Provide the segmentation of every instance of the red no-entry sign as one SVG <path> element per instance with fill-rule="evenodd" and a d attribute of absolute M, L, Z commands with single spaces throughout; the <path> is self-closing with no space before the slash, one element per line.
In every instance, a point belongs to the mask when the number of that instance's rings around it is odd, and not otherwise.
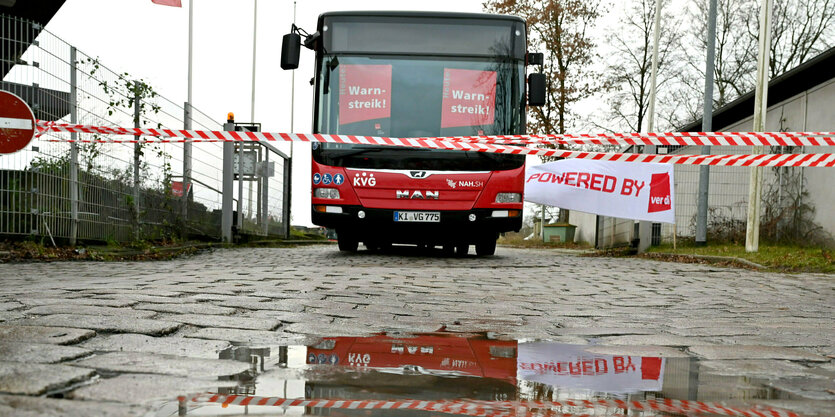
<path fill-rule="evenodd" d="M 21 150 L 27 146 L 34 137 L 35 133 L 35 120 L 33 112 L 27 104 L 19 97 L 9 92 L 0 90 L 0 154 L 10 154 Z"/>

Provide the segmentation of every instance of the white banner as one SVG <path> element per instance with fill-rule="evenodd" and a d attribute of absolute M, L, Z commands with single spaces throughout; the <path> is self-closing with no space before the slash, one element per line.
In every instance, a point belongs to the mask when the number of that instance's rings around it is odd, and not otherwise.
<path fill-rule="evenodd" d="M 614 217 L 665 223 L 675 223 L 673 185 L 673 165 L 669 164 L 619 162 L 578 159 L 566 159 L 530 167 L 526 174 L 525 201 Z"/>
<path fill-rule="evenodd" d="M 563 388 L 585 389 L 601 392 L 616 394 L 633 393 L 645 391 L 662 391 L 665 360 L 660 357 L 644 357 L 620 355 L 605 355 L 589 353 L 584 350 L 585 346 L 540 342 L 518 344 L 517 375 L 519 379 L 536 382 Z"/>

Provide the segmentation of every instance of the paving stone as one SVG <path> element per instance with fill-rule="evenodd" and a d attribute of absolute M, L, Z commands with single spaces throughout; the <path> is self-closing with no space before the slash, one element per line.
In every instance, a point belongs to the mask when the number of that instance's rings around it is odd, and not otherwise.
<path fill-rule="evenodd" d="M 218 358 L 218 353 L 229 346 L 229 342 L 178 337 L 154 337 L 141 334 L 133 334 L 125 333 L 99 336 L 89 340 L 79 346 L 94 351 L 104 351 L 156 353 L 170 355 L 175 355 L 209 359 Z"/>
<path fill-rule="evenodd" d="M 136 303 L 173 304 L 179 304 L 184 302 L 184 298 L 178 297 L 170 297 L 149 295 L 142 293 L 142 289 L 125 293 L 98 296 L 95 300 L 114 300 L 131 301 L 135 304 Z"/>
<path fill-rule="evenodd" d="M 95 336 L 95 332 L 90 330 L 61 327 L 33 326 L 14 325 L 0 325 L 0 340 L 11 342 L 20 342 L 43 343 L 67 345 L 76 343 Z"/>
<path fill-rule="evenodd" d="M 689 358 L 689 355 L 682 351 L 668 346 L 608 346 L 592 345 L 583 350 L 592 353 L 617 356 L 617 355 L 628 356 L 653 357 L 680 358 Z"/>
<path fill-rule="evenodd" d="M 782 360 L 760 359 L 762 360 L 708 360 L 699 362 L 700 372 L 704 374 L 707 370 L 710 374 L 730 376 L 743 375 L 753 377 L 777 378 L 808 375 L 810 370 L 809 367 L 788 361 Z"/>
<path fill-rule="evenodd" d="M 38 416 L 45 417 L 99 417 L 146 416 L 154 410 L 150 407 L 145 407 L 108 402 L 92 401 L 74 401 L 63 399 L 59 399 L 18 395 L 8 395 L 0 394 L 0 415 L 6 415 L 20 417 Z"/>
<path fill-rule="evenodd" d="M 28 315 L 74 314 L 112 316 L 119 316 L 135 318 L 149 318 L 157 314 L 152 311 L 135 310 L 129 307 L 120 308 L 95 306 L 75 305 L 61 305 L 43 305 L 30 308 L 23 312 Z"/>
<path fill-rule="evenodd" d="M 797 378 L 782 379 L 775 381 L 771 381 L 768 385 L 776 389 L 804 398 L 814 400 L 835 401 L 835 380 L 828 378 L 810 378 L 801 377 Z"/>
<path fill-rule="evenodd" d="M 330 323 L 334 321 L 334 317 L 326 315 L 311 312 L 305 313 L 298 313 L 283 311 L 261 310 L 252 310 L 239 315 L 242 317 L 274 319 L 286 324 L 295 323 L 324 324 Z"/>
<path fill-rule="evenodd" d="M 116 316 L 100 316 L 65 314 L 54 314 L 25 320 L 22 324 L 31 325 L 56 326 L 72 327 L 84 329 L 91 329 L 103 332 L 120 333 L 139 333 L 151 335 L 162 335 L 172 333 L 183 325 L 179 323 L 148 319 L 141 319 Z"/>
<path fill-rule="evenodd" d="M 24 305 L 23 304 L 16 302 L 0 302 L 0 311 L 6 311 L 22 307 Z"/>
<path fill-rule="evenodd" d="M 20 312 L 14 311 L 0 311 L 0 322 L 8 322 L 18 320 L 26 317 L 26 315 Z"/>
<path fill-rule="evenodd" d="M 738 327 L 724 326 L 718 327 L 715 326 L 711 327 L 671 328 L 670 333 L 680 336 L 689 337 L 712 336 L 743 336 L 755 335 L 759 333 L 759 330 L 751 326 L 743 327 Z"/>
<path fill-rule="evenodd" d="M 0 362 L 0 393 L 39 395 L 66 387 L 74 383 L 80 382 L 90 378 L 95 374 L 93 370 L 70 366 L 53 364 L 41 364 L 6 362 Z"/>
<path fill-rule="evenodd" d="M 79 347 L 48 344 L 40 344 L 0 341 L 0 358 L 5 361 L 11 362 L 32 363 L 56 363 L 78 358 L 90 354 L 90 351 Z"/>
<path fill-rule="evenodd" d="M 648 335 L 628 335 L 604 337 L 596 339 L 596 343 L 607 345 L 646 345 L 669 346 L 684 346 L 707 345 L 711 344 L 710 338 L 695 338 L 670 335 L 656 334 L 650 334 Z"/>
<path fill-rule="evenodd" d="M 165 315 L 159 318 L 166 320 L 185 323 L 196 326 L 203 327 L 217 327 L 239 329 L 262 330 L 276 330 L 281 324 L 281 320 L 262 318 L 251 318 L 236 316 L 219 316 L 188 314 L 171 315 Z"/>
<path fill-rule="evenodd" d="M 314 326 L 307 323 L 295 323 L 284 326 L 280 329 L 284 332 L 305 335 L 334 336 L 358 336 L 356 337 L 369 336 L 383 329 L 396 326 L 396 323 L 383 321 L 377 322 L 377 329 L 372 328 L 366 323 L 356 323 L 352 325 L 349 320 L 327 324 L 318 324 Z M 432 327 L 441 327 L 439 323 Z"/>
<path fill-rule="evenodd" d="M 817 362 L 829 362 L 828 358 L 802 350 L 797 349 L 765 346 L 724 345 L 722 346 L 692 346 L 688 349 L 690 353 L 697 355 L 709 360 L 740 359 L 776 359 Z"/>
<path fill-rule="evenodd" d="M 158 401 L 166 401 L 176 404 L 178 396 L 203 393 L 209 391 L 214 391 L 224 387 L 233 387 L 238 384 L 233 381 L 219 381 L 215 379 L 186 378 L 166 375 L 120 375 L 113 378 L 99 379 L 96 383 L 79 388 L 69 393 L 68 397 L 75 399 L 87 401 L 108 401 L 131 404 L 147 404 Z M 177 408 L 173 406 L 173 412 L 176 413 Z"/>
<path fill-rule="evenodd" d="M 309 340 L 305 335 L 293 334 L 282 332 L 220 328 L 203 328 L 184 334 L 184 337 L 214 340 L 226 341 L 238 343 L 263 344 L 269 346 L 283 346 L 287 345 L 304 344 L 304 340 Z"/>
<path fill-rule="evenodd" d="M 169 304 L 154 304 L 141 303 L 132 307 L 141 310 L 150 310 L 154 312 L 179 313 L 184 314 L 218 315 L 227 315 L 232 314 L 236 311 L 234 308 L 215 306 L 208 303 L 191 303 Z"/>
<path fill-rule="evenodd" d="M 625 328 L 595 327 L 565 327 L 555 330 L 556 334 L 563 335 L 595 336 L 626 335 L 632 335 L 651 334 L 653 331 L 639 328 Z"/>
<path fill-rule="evenodd" d="M 802 401 L 796 400 L 755 400 L 756 403 L 761 405 L 779 409 L 792 411 L 803 417 L 830 417 L 835 416 L 835 401 L 806 400 Z"/>
<path fill-rule="evenodd" d="M 237 362 L 229 360 L 191 358 L 181 356 L 145 353 L 141 352 L 109 352 L 78 360 L 74 364 L 75 366 L 91 368 L 112 372 L 147 373 L 171 375 L 198 378 L 205 378 L 223 376 L 236 375 L 249 369 L 249 363 Z"/>
<path fill-rule="evenodd" d="M 136 301 L 123 299 L 101 299 L 85 297 L 86 298 L 18 298 L 17 301 L 28 306 L 53 305 L 79 305 L 96 306 L 119 307 L 127 307 L 137 303 Z"/>

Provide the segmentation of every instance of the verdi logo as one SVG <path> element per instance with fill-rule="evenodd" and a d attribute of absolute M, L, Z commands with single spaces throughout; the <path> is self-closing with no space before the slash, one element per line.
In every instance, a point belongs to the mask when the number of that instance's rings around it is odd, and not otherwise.
<path fill-rule="evenodd" d="M 659 174 L 652 174 L 650 187 L 650 191 L 648 211 L 650 213 L 669 210 L 671 209 L 671 205 L 670 178 L 668 173 L 661 173 Z"/>

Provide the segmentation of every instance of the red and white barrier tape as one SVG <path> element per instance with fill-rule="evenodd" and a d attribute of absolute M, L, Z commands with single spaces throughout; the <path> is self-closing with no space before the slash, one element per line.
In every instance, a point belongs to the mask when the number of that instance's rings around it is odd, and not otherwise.
<path fill-rule="evenodd" d="M 644 145 L 677 146 L 835 146 L 835 132 L 668 132 L 664 133 L 611 133 L 589 134 L 465 136 L 412 138 L 418 140 L 494 143 L 535 144 Z M 50 131 L 57 132 L 94 133 L 114 135 L 136 135 L 179 138 L 186 140 L 239 141 L 243 140 L 264 141 L 313 141 L 353 143 L 357 140 L 368 140 L 379 145 L 392 145 L 391 141 L 400 141 L 394 138 L 341 135 L 313 135 L 258 132 L 207 131 L 142 128 L 130 128 L 69 124 L 38 121 L 39 135 Z"/>
<path fill-rule="evenodd" d="M 41 135 L 47 132 L 69 132 L 114 135 L 130 135 L 180 139 L 134 139 L 122 140 L 106 138 L 76 140 L 83 143 L 144 143 L 151 142 L 170 143 L 174 142 L 229 141 L 293 141 L 362 144 L 473 151 L 494 153 L 631 162 L 647 162 L 698 165 L 731 166 L 764 166 L 835 167 L 835 154 L 828 153 L 810 154 L 698 155 L 677 154 L 673 155 L 589 152 L 554 149 L 528 148 L 495 143 L 489 141 L 526 140 L 540 137 L 523 135 L 503 136 L 433 138 L 397 138 L 345 135 L 220 131 L 210 131 L 112 127 L 59 124 L 48 122 L 39 122 L 39 131 Z M 717 143 L 720 136 L 730 138 L 737 134 L 742 142 L 734 142 L 728 139 L 721 143 L 740 145 L 762 145 L 794 143 L 789 138 L 814 140 L 816 144 L 802 146 L 826 146 L 834 143 L 830 137 L 816 137 L 817 134 L 773 132 L 766 135 L 758 133 L 706 134 L 705 138 L 715 138 L 702 143 L 709 145 Z M 629 136 L 629 141 L 650 143 L 661 138 L 660 134 Z M 594 139 L 578 138 L 576 143 L 591 143 L 602 140 L 598 136 Z M 71 141 L 64 139 L 50 139 L 61 143 Z M 680 137 L 672 134 L 671 138 Z"/>
<path fill-rule="evenodd" d="M 441 412 L 451 414 L 495 417 L 524 414 L 533 410 L 549 410 L 553 408 L 569 407 L 594 409 L 599 408 L 628 409 L 640 411 L 654 411 L 664 413 L 676 413 L 685 415 L 710 414 L 733 417 L 800 417 L 796 412 L 761 406 L 749 408 L 732 407 L 722 403 L 665 399 L 638 401 L 627 401 L 614 399 L 575 400 L 553 401 L 483 401 L 465 400 L 443 401 L 409 400 L 358 400 L 336 399 L 292 399 L 277 397 L 268 397 L 210 394 L 202 394 L 191 398 L 191 402 L 218 403 L 225 405 L 293 406 L 321 408 L 356 409 L 366 410 L 377 409 L 406 409 Z"/>

